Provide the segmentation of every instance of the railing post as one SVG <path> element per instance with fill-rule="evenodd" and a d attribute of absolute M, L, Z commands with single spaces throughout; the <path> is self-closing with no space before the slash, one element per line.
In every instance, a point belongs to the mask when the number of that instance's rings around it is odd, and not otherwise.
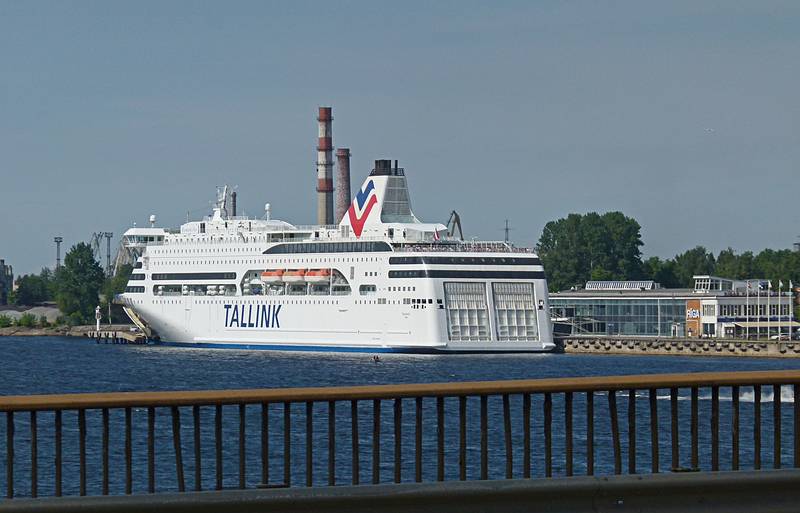
<path fill-rule="evenodd" d="M 674 471 L 680 468 L 679 435 L 679 420 L 678 397 L 678 389 L 674 387 L 670 389 L 671 432 L 671 436 L 672 462 L 671 461 L 672 470 Z"/>
<path fill-rule="evenodd" d="M 587 475 L 594 475 L 594 392 L 588 391 L 586 395 L 586 471 Z"/>
<path fill-rule="evenodd" d="M 336 402 L 331 399 L 328 403 L 328 486 L 334 486 L 336 482 L 335 473 L 336 441 L 336 436 L 335 425 L 336 417 L 335 408 Z"/>
<path fill-rule="evenodd" d="M 306 401 L 306 459 L 305 463 L 306 469 L 306 486 L 310 488 L 313 484 L 313 401 Z"/>
<path fill-rule="evenodd" d="M 488 480 L 488 397 L 485 395 L 480 395 L 480 442 L 481 450 L 481 480 Z"/>
<path fill-rule="evenodd" d="M 467 430 L 466 421 L 466 414 L 467 398 L 464 396 L 459 396 L 459 480 L 466 481 L 466 428 Z"/>
<path fill-rule="evenodd" d="M 283 464 L 284 480 L 284 485 L 288 487 L 291 486 L 291 402 L 284 402 L 283 406 L 284 436 L 284 460 Z"/>
<path fill-rule="evenodd" d="M 444 397 L 436 397 L 437 415 L 437 481 L 444 481 L 444 445 L 445 429 L 444 420 L 445 416 L 444 403 Z"/>
<path fill-rule="evenodd" d="M 649 392 L 650 420 L 651 428 L 651 453 L 652 473 L 658 473 L 660 468 L 659 461 L 659 449 L 658 414 L 657 393 L 657 389 L 651 388 Z"/>
<path fill-rule="evenodd" d="M 79 493 L 82 497 L 86 495 L 86 425 L 86 409 L 79 409 L 78 412 L 79 438 Z"/>
<path fill-rule="evenodd" d="M 719 470 L 719 387 L 713 385 L 712 390 L 711 417 L 711 466 L 713 471 Z"/>
<path fill-rule="evenodd" d="M 544 394 L 543 409 L 543 422 L 544 440 L 545 448 L 544 452 L 545 466 L 545 477 L 552 477 L 552 396 L 549 392 Z"/>
<path fill-rule="evenodd" d="M 621 447 L 616 396 L 616 390 L 608 390 L 608 396 L 609 410 L 611 427 L 613 451 L 614 457 L 614 473 L 618 475 L 622 473 L 621 451 Z"/>
<path fill-rule="evenodd" d="M 37 412 L 34 410 L 30 412 L 30 428 L 31 436 L 30 440 L 31 458 L 31 494 L 32 498 L 36 498 L 38 495 L 38 463 L 37 416 Z"/>
<path fill-rule="evenodd" d="M 246 404 L 240 402 L 239 407 L 239 489 L 246 489 Z"/>
<path fill-rule="evenodd" d="M 739 470 L 739 458 L 740 454 L 739 445 L 739 411 L 740 409 L 739 386 L 732 386 L 732 424 L 731 429 L 732 465 L 732 470 Z"/>
<path fill-rule="evenodd" d="M 794 467 L 796 468 L 800 468 L 800 439 L 797 438 L 800 437 L 800 384 L 793 384 L 793 423 Z"/>
<path fill-rule="evenodd" d="M 573 476 L 573 396 L 572 392 L 565 392 L 564 397 L 565 432 L 565 458 L 566 476 Z"/>
<path fill-rule="evenodd" d="M 761 385 L 754 385 L 754 409 L 753 424 L 754 468 L 758 471 L 761 467 Z"/>
<path fill-rule="evenodd" d="M 215 407 L 215 464 L 216 490 L 222 490 L 224 477 L 223 474 L 223 434 L 222 430 L 223 420 L 223 408 L 222 404 L 217 404 Z"/>
<path fill-rule="evenodd" d="M 7 498 L 10 499 L 14 497 L 14 418 L 14 414 L 11 410 L 6 413 L 6 452 L 7 468 L 6 472 L 7 482 Z"/>
<path fill-rule="evenodd" d="M 510 403 L 510 399 L 508 394 L 503 394 L 503 401 L 504 434 L 506 460 L 506 479 L 511 479 L 513 476 L 513 451 L 511 426 Z"/>
<path fill-rule="evenodd" d="M 126 406 L 125 411 L 125 465 L 126 467 L 125 476 L 126 481 L 125 486 L 125 494 L 132 494 L 132 413 L 132 409 Z M 60 434 L 60 411 L 58 412 L 57 420 Z M 60 477 L 57 481 L 59 488 L 60 486 Z M 60 464 L 58 468 L 60 475 Z M 60 458 L 60 448 L 58 452 Z"/>
<path fill-rule="evenodd" d="M 415 404 L 416 413 L 415 420 L 415 482 L 422 482 L 422 451 L 423 407 L 423 397 L 415 397 Z"/>
<path fill-rule="evenodd" d="M 773 439 L 774 443 L 773 466 L 776 470 L 781 468 L 781 449 L 782 419 L 781 406 L 781 385 L 773 385 Z"/>
<path fill-rule="evenodd" d="M 524 393 L 523 398 L 523 478 L 531 478 L 531 421 L 530 417 L 531 413 L 531 397 L 529 393 Z"/>
<path fill-rule="evenodd" d="M 59 498 L 62 494 L 62 410 L 56 410 L 54 417 L 55 452 L 54 456 L 55 476 L 55 496 Z"/>
<path fill-rule="evenodd" d="M 193 417 L 194 453 L 195 475 L 195 491 L 202 491 L 202 465 L 201 442 L 201 428 L 200 405 L 194 405 L 192 409 Z"/>
<path fill-rule="evenodd" d="M 400 483 L 402 478 L 402 398 L 394 398 L 394 483 Z"/>
<path fill-rule="evenodd" d="M 691 392 L 691 420 L 690 424 L 691 434 L 691 458 L 692 468 L 695 470 L 699 470 L 699 406 L 699 391 L 697 387 L 692 387 Z"/>
<path fill-rule="evenodd" d="M 108 408 L 102 408 L 102 473 L 103 474 L 102 481 L 102 495 L 109 495 L 109 447 L 110 443 L 109 438 L 109 412 Z"/>
<path fill-rule="evenodd" d="M 373 437 L 372 460 L 372 484 L 380 484 L 380 454 L 381 408 L 381 400 L 376 398 L 373 402 Z"/>
<path fill-rule="evenodd" d="M 358 485 L 360 480 L 359 437 L 358 414 L 358 402 L 355 400 L 351 400 L 351 431 L 352 453 L 352 485 Z"/>
<path fill-rule="evenodd" d="M 636 390 L 631 388 L 628 392 L 628 474 L 636 474 Z"/>
<path fill-rule="evenodd" d="M 180 411 L 177 406 L 172 406 L 171 409 L 173 440 L 173 449 L 175 454 L 176 474 L 176 478 L 179 492 L 185 492 L 185 483 L 182 453 L 181 432 Z"/>

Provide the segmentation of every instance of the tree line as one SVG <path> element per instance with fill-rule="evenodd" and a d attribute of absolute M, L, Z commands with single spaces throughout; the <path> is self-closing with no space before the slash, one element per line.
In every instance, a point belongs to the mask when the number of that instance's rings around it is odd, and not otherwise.
<path fill-rule="evenodd" d="M 107 278 L 99 262 L 95 259 L 90 246 L 85 243 L 79 243 L 72 247 L 65 256 L 63 265 L 55 271 L 45 267 L 39 274 L 23 275 L 16 280 L 17 289 L 9 297 L 11 304 L 30 306 L 51 302 L 55 302 L 62 314 L 58 322 L 71 325 L 90 324 L 95 321 L 95 308 L 100 305 L 104 314 L 108 311 L 108 303 L 113 300 L 114 295 L 124 291 L 132 269 L 130 265 L 122 266 L 114 277 Z M 123 320 L 118 311 L 111 315 L 117 320 Z M 26 318 L 26 325 L 32 321 Z"/>
<path fill-rule="evenodd" d="M 753 278 L 771 280 L 775 290 L 781 280 L 786 288 L 789 280 L 800 286 L 800 252 L 785 249 L 779 250 L 765 249 L 755 254 L 749 251 L 738 253 L 731 248 L 720 251 L 716 256 L 701 245 L 666 259 L 655 257 L 643 259 L 641 249 L 643 245 L 640 223 L 620 212 L 593 213 L 571 215 L 546 224 L 537 245 L 537 250 L 546 270 L 550 291 L 558 291 L 583 286 L 588 280 L 653 280 L 668 288 L 693 287 L 693 276 L 709 274 L 732 279 Z"/>

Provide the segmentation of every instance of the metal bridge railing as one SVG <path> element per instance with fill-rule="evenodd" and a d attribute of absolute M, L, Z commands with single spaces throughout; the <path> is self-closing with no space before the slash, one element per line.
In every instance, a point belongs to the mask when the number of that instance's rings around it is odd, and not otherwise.
<path fill-rule="evenodd" d="M 432 482 L 651 472 L 780 468 L 791 460 L 794 467 L 800 466 L 800 403 L 793 400 L 800 384 L 800 371 L 701 373 L 450 383 L 249 390 L 105 393 L 0 397 L 0 411 L 5 416 L 3 445 L 5 496 L 105 495 L 213 489 L 336 485 L 370 483 Z M 791 446 L 782 444 L 784 433 L 790 433 Z"/>

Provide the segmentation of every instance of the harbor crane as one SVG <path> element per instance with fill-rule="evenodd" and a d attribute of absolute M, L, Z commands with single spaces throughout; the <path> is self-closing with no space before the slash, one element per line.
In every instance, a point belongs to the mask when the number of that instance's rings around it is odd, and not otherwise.
<path fill-rule="evenodd" d="M 450 212 L 450 216 L 446 224 L 447 228 L 447 233 L 448 237 L 453 237 L 457 228 L 460 240 L 464 240 L 460 217 L 458 213 L 454 210 Z"/>

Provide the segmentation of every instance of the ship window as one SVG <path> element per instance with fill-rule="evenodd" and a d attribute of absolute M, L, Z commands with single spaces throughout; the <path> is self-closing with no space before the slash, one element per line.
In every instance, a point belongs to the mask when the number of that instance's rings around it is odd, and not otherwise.
<path fill-rule="evenodd" d="M 278 244 L 269 248 L 262 253 L 266 254 L 288 254 L 311 253 L 361 252 L 392 252 L 391 246 L 388 243 L 381 241 L 375 242 L 356 242 L 336 243 L 328 242 L 300 243 Z"/>
<path fill-rule="evenodd" d="M 156 281 L 173 280 L 227 280 L 236 279 L 236 273 L 154 273 L 151 278 Z"/>
<path fill-rule="evenodd" d="M 393 257 L 389 257 L 389 263 L 397 265 L 423 264 L 446 265 L 541 265 L 540 259 L 534 257 L 510 257 L 506 258 L 478 257 L 446 257 L 432 256 L 410 257 Z"/>
<path fill-rule="evenodd" d="M 359 291 L 360 295 L 371 295 L 376 293 L 377 289 L 376 285 L 375 285 L 369 284 L 371 285 L 362 285 L 359 287 Z"/>

